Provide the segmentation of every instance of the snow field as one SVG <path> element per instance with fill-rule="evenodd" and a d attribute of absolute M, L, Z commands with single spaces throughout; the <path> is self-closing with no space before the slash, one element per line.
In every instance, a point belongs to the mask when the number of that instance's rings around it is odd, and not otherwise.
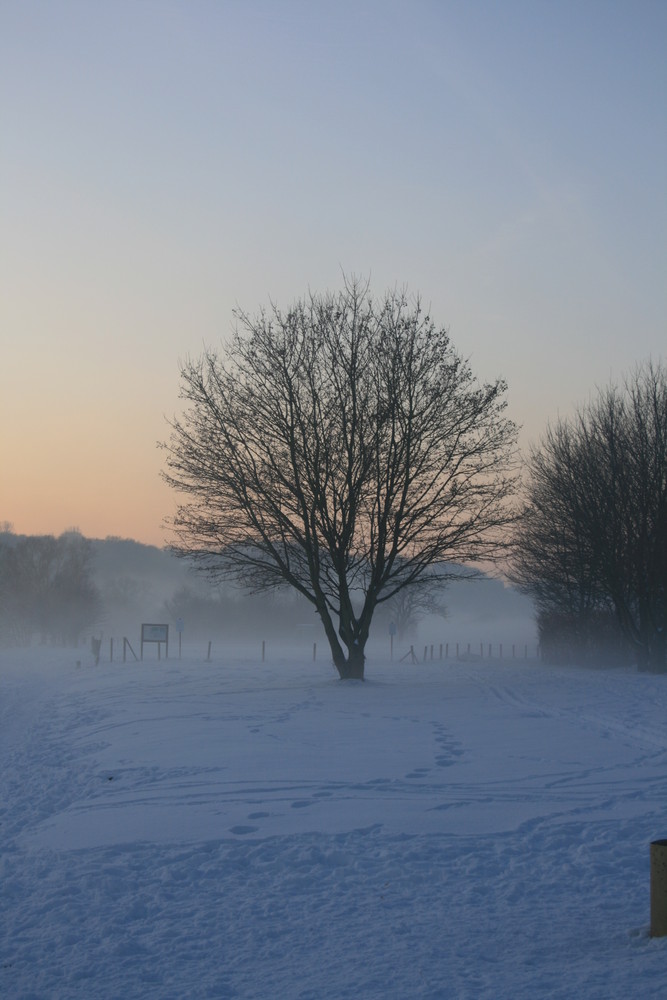
<path fill-rule="evenodd" d="M 649 842 L 667 834 L 667 679 L 623 671 L 556 670 L 520 663 L 369 663 L 366 683 L 340 683 L 327 663 L 292 659 L 263 663 L 230 658 L 92 665 L 79 652 L 39 650 L 0 654 L 0 790 L 0 995 L 12 999 L 145 998 L 475 998 L 657 998 L 667 995 L 667 939 L 648 938 Z"/>

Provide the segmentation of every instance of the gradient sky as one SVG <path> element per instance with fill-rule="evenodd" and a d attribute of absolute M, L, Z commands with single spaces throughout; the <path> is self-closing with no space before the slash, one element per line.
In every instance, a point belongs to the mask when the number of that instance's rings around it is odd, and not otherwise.
<path fill-rule="evenodd" d="M 0 517 L 20 533 L 56 533 L 75 526 L 91 538 L 114 534 L 162 545 L 175 499 L 158 478 L 164 457 L 155 445 L 169 435 L 165 419 L 178 411 L 179 360 L 228 337 L 236 304 L 253 313 L 270 298 L 285 306 L 308 290 L 338 289 L 342 271 L 370 278 L 377 295 L 398 284 L 419 293 L 481 379 L 507 378 L 510 415 L 522 425 L 522 446 L 538 440 L 548 420 L 567 415 L 598 386 L 619 379 L 639 361 L 667 356 L 667 3 L 663 0 L 335 0 L 0 0 Z"/>

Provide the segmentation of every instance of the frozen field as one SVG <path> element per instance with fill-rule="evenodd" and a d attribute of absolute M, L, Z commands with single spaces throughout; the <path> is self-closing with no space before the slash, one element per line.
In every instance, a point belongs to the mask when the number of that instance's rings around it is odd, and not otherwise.
<path fill-rule="evenodd" d="M 258 662 L 197 658 L 92 665 L 88 653 L 40 650 L 0 653 L 0 872 L 0 995 L 7 1000 L 182 1000 L 186 998 L 355 998 L 458 998 L 468 1000 L 648 1000 L 667 997 L 667 939 L 649 939 L 649 842 L 667 835 L 667 678 L 617 671 L 556 670 L 519 662 L 410 664 L 368 661 L 366 683 L 339 682 L 330 666 L 302 655 Z"/>

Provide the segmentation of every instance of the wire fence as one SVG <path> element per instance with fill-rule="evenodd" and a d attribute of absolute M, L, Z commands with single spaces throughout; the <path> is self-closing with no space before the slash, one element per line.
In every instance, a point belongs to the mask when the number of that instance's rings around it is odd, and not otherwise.
<path fill-rule="evenodd" d="M 97 662 L 128 663 L 174 659 L 192 659 L 208 662 L 230 660 L 276 662 L 287 659 L 301 661 L 326 662 L 331 660 L 331 653 L 326 638 L 310 639 L 302 636 L 292 640 L 279 638 L 234 640 L 218 637 L 208 640 L 169 633 L 168 641 L 142 642 L 140 638 L 117 635 L 90 638 L 91 650 Z M 366 651 L 368 660 L 388 660 L 395 662 L 425 663 L 430 662 L 492 662 L 533 661 L 541 659 L 539 646 L 533 642 L 450 642 L 406 643 L 391 637 L 385 641 L 376 640 L 369 642 Z"/>

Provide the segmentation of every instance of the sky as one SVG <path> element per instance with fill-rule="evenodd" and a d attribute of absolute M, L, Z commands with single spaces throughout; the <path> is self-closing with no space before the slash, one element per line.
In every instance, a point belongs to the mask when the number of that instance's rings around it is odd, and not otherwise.
<path fill-rule="evenodd" d="M 521 448 L 537 443 L 548 422 L 569 415 L 599 387 L 621 379 L 638 363 L 667 356 L 667 4 L 662 0 L 354 0 L 132 0 L 0 0 L 0 518 L 20 534 L 60 533 L 75 526 L 90 538 L 116 535 L 164 545 L 177 498 L 160 479 L 169 419 L 179 411 L 179 363 L 209 347 L 223 349 L 237 306 L 253 314 L 272 300 L 286 306 L 310 291 L 337 290 L 344 274 L 367 277 L 376 296 L 397 286 L 419 295 L 480 379 L 508 381 L 508 414 L 522 426 Z"/>

